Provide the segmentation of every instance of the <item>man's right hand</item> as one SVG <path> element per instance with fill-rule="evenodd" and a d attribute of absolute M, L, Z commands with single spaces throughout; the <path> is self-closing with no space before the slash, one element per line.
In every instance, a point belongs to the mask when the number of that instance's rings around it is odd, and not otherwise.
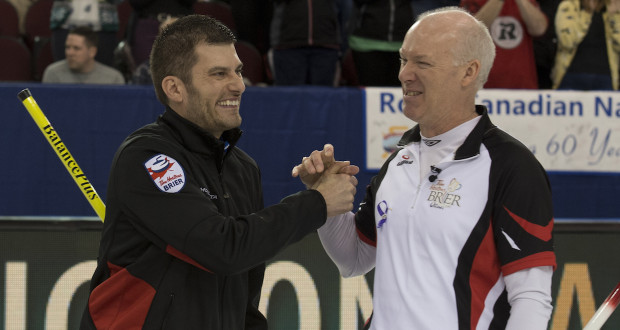
<path fill-rule="evenodd" d="M 356 190 L 357 180 L 354 176 L 359 172 L 359 167 L 351 164 L 347 161 L 335 161 L 334 152 L 334 147 L 330 144 L 326 144 L 321 151 L 314 150 L 308 157 L 303 157 L 302 162 L 292 169 L 292 177 L 299 177 L 308 189 L 314 189 L 320 192 L 323 196 L 326 202 L 327 208 L 327 214 L 329 217 L 341 214 L 352 210 Z"/>
<path fill-rule="evenodd" d="M 334 147 L 330 144 L 326 144 L 321 151 L 314 150 L 308 157 L 303 157 L 302 162 L 292 169 L 292 176 L 300 178 L 307 188 L 311 188 L 320 178 L 324 170 L 328 169 L 335 164 L 341 164 L 344 162 L 335 161 L 334 154 Z M 358 166 L 348 164 L 345 166 L 340 166 L 339 170 L 341 174 L 355 175 L 360 171 Z"/>
<path fill-rule="evenodd" d="M 347 161 L 345 162 L 336 162 L 330 165 L 314 183 L 314 184 L 308 188 L 318 190 L 324 198 L 327 208 L 327 216 L 332 217 L 352 210 L 356 191 L 357 179 L 352 175 L 345 173 L 339 173 L 351 164 Z"/>

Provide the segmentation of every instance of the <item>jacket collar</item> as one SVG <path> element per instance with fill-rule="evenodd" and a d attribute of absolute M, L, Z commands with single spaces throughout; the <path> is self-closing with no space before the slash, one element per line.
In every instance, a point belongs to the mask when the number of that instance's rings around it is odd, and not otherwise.
<path fill-rule="evenodd" d="M 229 150 L 233 148 L 243 133 L 239 128 L 234 128 L 223 132 L 222 136 L 219 140 L 210 133 L 176 113 L 173 109 L 166 107 L 166 111 L 158 118 L 158 123 L 168 126 L 171 130 L 174 136 L 184 147 L 193 152 L 209 154 L 215 153 L 223 155 L 225 148 Z"/>
<path fill-rule="evenodd" d="M 486 134 L 491 130 L 497 128 L 490 120 L 486 106 L 480 105 L 476 105 L 476 111 L 481 117 L 481 118 L 472 131 L 467 137 L 464 142 L 456 151 L 455 156 L 455 160 L 464 159 L 472 157 L 479 154 L 480 146 Z M 398 143 L 398 147 L 403 147 L 412 142 L 420 142 L 421 140 L 420 129 L 419 124 L 404 133 L 402 138 Z"/>

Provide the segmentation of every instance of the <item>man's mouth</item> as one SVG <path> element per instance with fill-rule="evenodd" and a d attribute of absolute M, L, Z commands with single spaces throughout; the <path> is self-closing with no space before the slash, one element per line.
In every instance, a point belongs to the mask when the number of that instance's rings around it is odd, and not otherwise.
<path fill-rule="evenodd" d="M 226 100 L 217 102 L 217 105 L 221 106 L 230 107 L 237 107 L 240 105 L 240 101 L 238 99 L 236 100 Z"/>
<path fill-rule="evenodd" d="M 407 96 L 417 96 L 422 94 L 422 92 L 416 91 L 408 91 L 404 92 L 404 95 Z"/>

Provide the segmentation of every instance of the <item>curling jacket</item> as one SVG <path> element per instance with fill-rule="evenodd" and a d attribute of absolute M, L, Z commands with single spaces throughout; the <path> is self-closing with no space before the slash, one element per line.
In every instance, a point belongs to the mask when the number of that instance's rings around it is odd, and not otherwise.
<path fill-rule="evenodd" d="M 341 34 L 346 14 L 341 4 L 342 0 L 313 0 L 309 1 L 291 0 L 275 0 L 270 36 L 271 44 L 275 49 L 282 49 L 304 47 L 321 47 L 339 49 L 342 43 Z"/>
<path fill-rule="evenodd" d="M 89 298 L 80 329 L 267 329 L 266 318 L 257 310 L 266 262 L 285 247 L 319 228 L 326 220 L 326 208 L 324 198 L 315 190 L 303 191 L 285 198 L 279 204 L 264 208 L 259 168 L 252 158 L 234 145 L 242 134 L 239 128 L 224 132 L 223 139 L 217 139 L 169 109 L 156 121 L 134 132 L 121 145 L 114 158 L 108 186 L 107 209 L 99 250 L 98 265 L 92 278 Z"/>
<path fill-rule="evenodd" d="M 415 20 L 414 4 L 412 0 L 354 0 L 354 7 L 351 23 L 351 35 L 363 38 L 386 41 L 398 41 L 402 42 L 406 33 Z"/>

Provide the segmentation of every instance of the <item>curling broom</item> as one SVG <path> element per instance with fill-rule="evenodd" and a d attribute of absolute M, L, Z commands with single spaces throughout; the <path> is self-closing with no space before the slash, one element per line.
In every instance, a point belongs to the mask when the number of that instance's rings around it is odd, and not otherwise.
<path fill-rule="evenodd" d="M 583 330 L 597 330 L 601 328 L 614 311 L 620 301 L 620 281 L 615 288 L 610 294 L 599 308 L 594 315 L 586 325 Z"/>
<path fill-rule="evenodd" d="M 105 212 L 105 205 L 84 173 L 79 166 L 59 136 L 34 99 L 29 89 L 23 89 L 18 95 L 18 97 L 30 114 L 37 125 L 69 173 L 100 219 L 104 222 Z"/>

